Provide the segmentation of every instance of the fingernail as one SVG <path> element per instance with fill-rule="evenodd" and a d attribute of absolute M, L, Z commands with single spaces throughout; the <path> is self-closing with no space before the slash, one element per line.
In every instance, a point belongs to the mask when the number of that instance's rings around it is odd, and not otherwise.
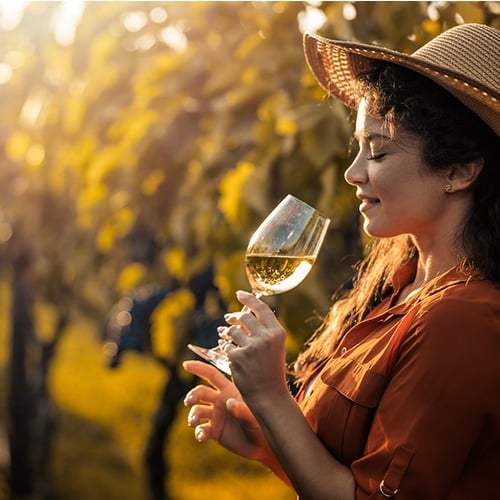
<path fill-rule="evenodd" d="M 224 318 L 226 321 L 230 319 L 232 315 L 229 313 L 228 313 L 224 315 Z"/>
<path fill-rule="evenodd" d="M 204 437 L 204 433 L 203 429 L 199 428 L 200 429 L 197 429 L 195 433 L 195 437 L 198 442 L 203 442 Z"/>

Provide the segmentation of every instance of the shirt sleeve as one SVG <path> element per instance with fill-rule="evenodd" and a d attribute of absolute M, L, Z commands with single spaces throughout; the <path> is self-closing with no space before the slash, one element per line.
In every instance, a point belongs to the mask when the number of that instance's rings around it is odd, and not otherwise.
<path fill-rule="evenodd" d="M 500 351 L 500 307 L 487 302 L 443 298 L 418 314 L 403 343 L 391 379 L 375 413 L 363 456 L 351 465 L 357 485 L 357 499 L 395 497 L 399 499 L 412 499 L 441 500 L 448 497 L 468 472 L 475 453 L 481 455 L 482 451 L 494 438 L 488 429 L 499 425 L 500 405 L 500 378 L 498 366 Z"/>

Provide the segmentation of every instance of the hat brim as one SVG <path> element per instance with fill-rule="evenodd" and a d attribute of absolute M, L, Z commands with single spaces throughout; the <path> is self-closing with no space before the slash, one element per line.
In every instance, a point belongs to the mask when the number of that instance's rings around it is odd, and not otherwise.
<path fill-rule="evenodd" d="M 496 133 L 500 136 L 500 93 L 494 87 L 499 85 L 498 76 L 492 75 L 493 84 L 486 85 L 472 75 L 464 75 L 445 66 L 447 58 L 440 46 L 439 58 L 435 56 L 436 51 L 418 51 L 411 55 L 404 54 L 393 50 L 377 46 L 329 39 L 316 35 L 304 34 L 304 49 L 308 65 L 320 85 L 330 94 L 342 100 L 347 106 L 356 109 L 362 96 L 357 94 L 355 80 L 372 65 L 374 60 L 387 61 L 410 69 L 422 74 L 443 87 L 484 120 Z M 492 63 L 498 74 L 498 53 L 500 46 L 496 38 L 497 55 L 491 54 L 497 60 Z M 485 66 L 489 66 L 486 60 Z M 494 30 L 498 36 L 499 32 Z"/>

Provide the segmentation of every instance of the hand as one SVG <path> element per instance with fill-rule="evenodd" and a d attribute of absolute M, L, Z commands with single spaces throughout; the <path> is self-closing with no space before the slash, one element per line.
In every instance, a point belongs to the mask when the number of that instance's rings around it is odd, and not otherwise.
<path fill-rule="evenodd" d="M 237 295 L 238 300 L 252 312 L 238 312 L 225 315 L 225 319 L 230 326 L 220 333 L 222 337 L 229 335 L 233 343 L 226 346 L 225 350 L 231 363 L 231 371 L 233 379 L 244 399 L 253 411 L 256 401 L 267 403 L 271 402 L 275 396 L 288 394 L 288 389 L 286 381 L 286 332 L 279 322 L 269 306 L 250 293 L 239 291 Z"/>
<path fill-rule="evenodd" d="M 235 385 L 214 367 L 203 362 L 197 361 L 186 361 L 183 365 L 187 371 L 209 382 L 212 387 L 200 385 L 191 390 L 184 399 L 184 404 L 191 408 L 188 417 L 188 425 L 195 428 L 195 437 L 200 443 L 212 438 L 229 450 L 249 459 L 263 460 L 269 449 L 258 424 L 248 407 L 243 401 L 239 392 Z"/>

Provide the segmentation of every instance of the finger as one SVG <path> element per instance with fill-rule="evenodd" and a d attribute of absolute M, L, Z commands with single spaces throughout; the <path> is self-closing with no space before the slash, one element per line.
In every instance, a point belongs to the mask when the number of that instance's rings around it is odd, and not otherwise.
<path fill-rule="evenodd" d="M 230 326 L 228 331 L 234 343 L 238 346 L 243 347 L 249 344 L 251 340 L 250 338 L 251 336 L 243 331 L 241 327 L 237 326 Z M 227 346 L 223 349 L 227 352 Z"/>
<path fill-rule="evenodd" d="M 184 406 L 191 407 L 199 403 L 203 403 L 214 404 L 219 394 L 218 391 L 210 387 L 203 385 L 199 385 L 187 393 L 184 399 Z"/>
<path fill-rule="evenodd" d="M 190 410 L 187 418 L 189 427 L 195 427 L 201 423 L 199 422 L 210 420 L 214 409 L 210 406 L 202 405 L 194 405 Z"/>
<path fill-rule="evenodd" d="M 226 402 L 226 408 L 229 414 L 234 417 L 240 419 L 248 420 L 249 418 L 253 418 L 253 415 L 247 405 L 242 401 L 235 398 L 229 398 Z"/>
<path fill-rule="evenodd" d="M 257 319 L 255 315 L 250 311 L 245 311 L 244 310 L 234 313 L 226 314 L 225 316 L 226 322 L 230 325 L 235 325 L 244 326 L 258 324 Z"/>
<path fill-rule="evenodd" d="M 230 327 L 226 327 L 225 334 L 228 335 L 228 329 L 232 326 L 240 326 L 247 335 L 251 335 L 251 331 L 246 327 L 250 323 L 247 321 L 245 321 L 245 317 L 251 317 L 256 321 L 255 316 L 250 312 L 238 312 L 234 313 L 230 313 L 225 315 L 225 319 L 229 326 Z"/>
<path fill-rule="evenodd" d="M 226 326 L 220 326 L 216 328 L 218 329 L 217 330 L 219 338 L 226 342 L 230 342 L 231 341 L 231 337 L 230 336 L 227 332 L 228 331 L 228 327 Z"/>
<path fill-rule="evenodd" d="M 263 325 L 268 326 L 273 326 L 277 321 L 277 320 L 273 312 L 269 306 L 254 295 L 245 291 L 239 290 L 236 294 L 238 301 L 245 306 L 247 306 L 260 321 Z"/>
<path fill-rule="evenodd" d="M 207 422 L 207 423 L 202 424 L 198 425 L 195 429 L 195 437 L 198 442 L 202 443 L 208 441 L 212 436 L 212 428 L 211 424 Z"/>
<path fill-rule="evenodd" d="M 221 350 L 225 352 L 226 354 L 230 353 L 233 350 L 238 347 L 235 343 L 231 341 L 232 342 L 224 342 L 220 344 Z"/>
<path fill-rule="evenodd" d="M 226 387 L 230 383 L 226 376 L 221 373 L 218 369 L 211 365 L 207 363 L 199 361 L 194 360 L 191 360 L 183 362 L 183 368 L 190 373 L 199 377 L 205 380 L 215 387 L 219 389 Z"/>

